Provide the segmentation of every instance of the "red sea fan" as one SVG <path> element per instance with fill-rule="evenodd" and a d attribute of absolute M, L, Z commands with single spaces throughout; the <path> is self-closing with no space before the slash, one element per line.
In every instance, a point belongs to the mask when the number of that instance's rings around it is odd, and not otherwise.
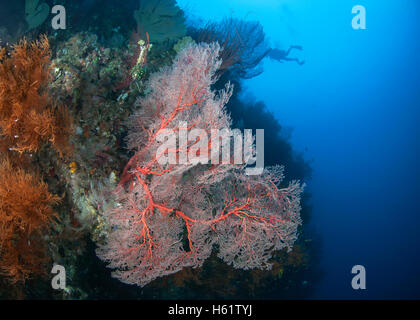
<path fill-rule="evenodd" d="M 151 76 L 148 84 L 149 94 L 139 102 L 141 108 L 132 117 L 128 145 L 136 152 L 125 168 L 120 184 L 116 191 L 117 207 L 104 213 L 111 227 L 106 243 L 99 246 L 97 253 L 100 258 L 108 262 L 114 276 L 123 282 L 143 286 L 158 277 L 174 273 L 185 267 L 200 267 L 216 247 L 219 257 L 236 268 L 247 269 L 255 268 L 266 269 L 271 267 L 270 261 L 272 250 L 291 249 L 297 237 L 297 229 L 300 224 L 300 195 L 303 187 L 296 181 L 282 188 L 283 170 L 280 166 L 265 170 L 261 176 L 246 176 L 243 165 L 228 163 L 210 165 L 197 163 L 175 164 L 163 164 L 159 161 L 163 154 L 158 152 L 161 144 L 157 136 L 164 129 L 179 132 L 184 129 L 199 128 L 206 132 L 230 127 L 230 120 L 225 110 L 225 106 L 232 92 L 230 85 L 217 94 L 211 90 L 211 86 L 217 80 L 215 75 L 221 64 L 219 57 L 220 46 L 216 43 L 191 45 L 179 53 L 171 67 L 166 67 Z M 194 139 L 165 152 L 180 160 L 182 153 L 194 150 L 200 139 Z M 212 140 L 204 147 L 214 148 Z"/>

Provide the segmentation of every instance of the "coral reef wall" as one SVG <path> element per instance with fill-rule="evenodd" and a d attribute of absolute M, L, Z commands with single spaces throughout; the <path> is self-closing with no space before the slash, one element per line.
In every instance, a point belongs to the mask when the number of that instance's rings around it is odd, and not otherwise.
<path fill-rule="evenodd" d="M 101 1 L 77 2 L 63 0 L 74 28 L 38 37 L 41 32 L 48 31 L 47 23 L 42 23 L 46 2 L 50 7 L 54 1 L 32 1 L 26 19 L 26 36 L 13 45 L 0 43 L 0 284 L 0 298 L 13 296 L 35 298 L 73 299 L 96 298 L 196 298 L 199 291 L 208 298 L 239 297 L 244 294 L 257 295 L 268 290 L 273 281 L 285 288 L 292 286 L 289 275 L 295 275 L 307 265 L 307 240 L 302 235 L 301 200 L 304 185 L 292 179 L 303 179 L 303 174 L 290 174 L 289 166 L 299 166 L 290 155 L 292 151 L 288 141 L 280 141 L 288 147 L 286 156 L 269 162 L 275 166 L 266 170 L 262 176 L 251 178 L 244 175 L 244 167 L 229 162 L 218 165 L 196 163 L 183 166 L 160 166 L 155 156 L 160 143 L 154 135 L 161 129 L 177 130 L 183 122 L 208 131 L 215 128 L 230 128 L 246 105 L 238 103 L 241 79 L 256 75 L 262 70 L 259 63 L 266 54 L 266 40 L 261 24 L 229 18 L 200 29 L 186 28 L 185 16 L 173 0 L 127 1 L 116 7 L 105 1 L 103 10 L 92 10 Z M 65 290 L 53 291 L 47 277 L 53 264 L 65 265 L 68 280 Z M 185 151 L 194 150 L 199 143 L 191 140 Z M 285 164 L 290 182 L 284 179 L 284 168 L 276 164 Z M 106 264 L 119 281 L 113 280 Z M 297 275 L 292 285 L 300 285 Z M 269 131 L 275 136 L 278 126 Z M 127 286 L 123 283 L 136 284 L 140 286 Z"/>

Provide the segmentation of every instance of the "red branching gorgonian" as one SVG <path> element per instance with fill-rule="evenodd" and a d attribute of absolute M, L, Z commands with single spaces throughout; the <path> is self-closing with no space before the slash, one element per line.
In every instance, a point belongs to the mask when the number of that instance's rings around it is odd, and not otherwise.
<path fill-rule="evenodd" d="M 126 166 L 116 193 L 117 207 L 104 213 L 110 225 L 110 230 L 105 244 L 99 246 L 97 253 L 100 258 L 108 262 L 114 276 L 123 282 L 143 286 L 158 277 L 174 273 L 185 267 L 199 267 L 211 254 L 212 250 L 218 250 L 219 257 L 236 268 L 247 269 L 255 268 L 269 269 L 272 251 L 285 248 L 290 251 L 297 236 L 297 229 L 300 224 L 300 195 L 303 187 L 295 180 L 287 186 L 280 187 L 283 177 L 283 167 L 266 168 L 261 176 L 246 176 L 244 166 L 231 163 L 211 164 L 190 163 L 184 164 L 161 164 L 159 158 L 164 154 L 157 152 L 161 142 L 157 137 L 161 130 L 170 129 L 175 131 L 199 128 L 208 132 L 212 129 L 230 128 L 231 121 L 224 108 L 232 92 L 231 85 L 227 85 L 225 90 L 216 93 L 210 89 L 215 80 L 215 74 L 221 64 L 219 57 L 220 46 L 216 43 L 189 46 L 179 53 L 171 67 L 166 67 L 151 76 L 148 85 L 149 91 L 145 98 L 138 101 L 140 108 L 132 117 L 128 146 L 136 152 Z M 173 153 L 178 158 L 194 149 L 199 139 L 193 139 L 185 144 L 179 143 L 176 148 L 166 150 L 166 154 Z M 187 128 L 183 127 L 184 122 L 188 124 Z M 208 148 L 213 147 L 210 140 Z"/>

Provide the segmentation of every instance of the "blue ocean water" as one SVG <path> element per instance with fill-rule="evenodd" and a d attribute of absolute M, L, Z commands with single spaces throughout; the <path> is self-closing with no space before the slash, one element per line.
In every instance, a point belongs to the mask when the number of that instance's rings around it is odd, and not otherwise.
<path fill-rule="evenodd" d="M 246 89 L 257 98 L 264 101 L 282 125 L 293 128 L 292 141 L 294 148 L 305 153 L 305 158 L 311 161 L 313 174 L 307 188 L 312 194 L 313 215 L 310 226 L 322 237 L 321 269 L 325 275 L 317 285 L 312 298 L 338 299 L 342 298 L 363 299 L 420 299 L 419 253 L 420 245 L 419 235 L 418 182 L 419 129 L 418 125 L 420 110 L 419 29 L 418 15 L 420 4 L 417 0 L 384 1 L 378 0 L 266 0 L 262 1 L 244 0 L 220 0 L 206 1 L 178 0 L 181 7 L 187 11 L 207 20 L 218 19 L 231 14 L 236 17 L 257 20 L 263 25 L 273 47 L 286 49 L 292 44 L 303 46 L 304 50 L 293 54 L 306 61 L 304 66 L 291 62 L 282 64 L 267 59 L 263 61 L 265 71 L 259 76 L 245 82 Z M 351 284 L 353 265 L 363 265 L 366 270 L 366 290 L 353 290 Z M 356 4 L 366 7 L 366 30 L 353 30 L 351 23 L 353 18 L 352 9 Z M 276 152 L 267 148 L 266 153 Z"/>

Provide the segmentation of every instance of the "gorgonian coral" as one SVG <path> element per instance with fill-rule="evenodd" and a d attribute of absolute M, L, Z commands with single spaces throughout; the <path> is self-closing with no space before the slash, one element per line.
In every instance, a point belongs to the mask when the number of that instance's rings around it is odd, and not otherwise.
<path fill-rule="evenodd" d="M 134 12 L 134 17 L 137 22 L 138 30 L 142 40 L 146 40 L 146 31 L 150 36 L 150 40 L 152 43 L 165 41 L 165 40 L 181 38 L 185 35 L 186 31 L 184 23 L 185 18 L 182 10 L 177 5 L 175 0 L 139 0 L 139 9 Z"/>
<path fill-rule="evenodd" d="M 168 156 L 178 160 L 186 154 L 195 156 L 220 146 L 217 140 L 206 141 L 203 145 L 204 138 L 196 136 L 165 150 L 161 150 L 162 142 L 158 137 L 160 132 L 167 130 L 179 133 L 188 131 L 193 128 L 209 132 L 215 129 L 227 129 L 231 124 L 225 107 L 233 90 L 228 84 L 224 90 L 217 93 L 210 89 L 216 80 L 215 75 L 222 62 L 219 58 L 220 47 L 217 43 L 203 44 L 191 44 L 179 53 L 171 67 L 165 67 L 151 76 L 148 85 L 149 91 L 145 99 L 139 99 L 140 109 L 133 115 L 128 144 L 136 152 L 125 168 L 116 196 L 119 205 L 114 209 L 105 211 L 105 215 L 111 226 L 107 242 L 97 249 L 98 256 L 109 263 L 109 267 L 114 268 L 114 276 L 126 283 L 143 286 L 158 277 L 174 273 L 186 267 L 199 267 L 216 249 L 220 258 L 235 268 L 246 269 L 267 269 L 271 268 L 270 259 L 274 250 L 291 249 L 297 237 L 297 229 L 300 224 L 300 195 L 303 187 L 295 180 L 287 185 L 282 184 L 284 169 L 280 166 L 265 169 L 263 174 L 258 176 L 246 176 L 244 165 L 237 165 L 232 160 L 208 164 L 193 161 L 185 164 L 162 163 L 160 158 Z"/>
<path fill-rule="evenodd" d="M 260 62 L 266 56 L 270 50 L 262 25 L 256 21 L 248 21 L 232 18 L 224 18 L 219 22 L 210 22 L 203 27 L 197 30 L 192 29 L 191 32 L 196 41 L 209 43 L 218 42 L 221 47 L 219 59 L 223 60 L 217 73 L 220 75 L 229 70 L 231 73 L 231 78 L 251 78 L 257 76 L 263 71 Z"/>
<path fill-rule="evenodd" d="M 14 167 L 7 159 L 0 161 L 0 272 L 13 282 L 17 282 L 24 281 L 32 276 L 45 273 L 45 264 L 48 260 L 46 252 L 45 239 L 49 232 L 51 223 L 57 215 L 52 207 L 60 201 L 60 197 L 52 194 L 48 191 L 48 186 L 36 175 L 27 173 L 22 169 Z"/>
<path fill-rule="evenodd" d="M 50 49 L 47 37 L 43 36 L 40 40 L 30 43 L 24 40 L 13 46 L 11 52 L 7 53 L 4 48 L 0 53 L 0 137 L 8 141 L 9 149 L 21 153 L 26 151 L 31 152 L 37 152 L 43 143 L 50 142 L 60 154 L 69 150 L 68 137 L 71 130 L 71 116 L 65 107 L 55 105 L 48 93 L 47 86 L 50 79 Z"/>

